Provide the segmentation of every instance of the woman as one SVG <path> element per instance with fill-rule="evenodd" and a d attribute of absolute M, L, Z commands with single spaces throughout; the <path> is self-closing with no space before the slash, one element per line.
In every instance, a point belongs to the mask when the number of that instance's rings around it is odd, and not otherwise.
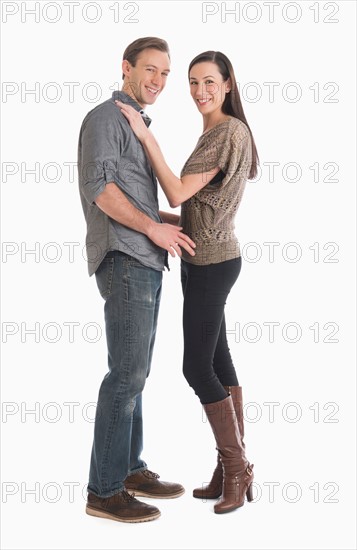
<path fill-rule="evenodd" d="M 214 508 L 215 513 L 225 513 L 242 506 L 246 495 L 248 500 L 252 500 L 253 465 L 249 463 L 245 455 L 242 394 L 227 343 L 224 310 L 227 297 L 240 272 L 241 258 L 238 241 L 234 233 L 234 218 L 240 203 L 247 179 L 255 178 L 258 156 L 254 141 L 243 111 L 232 65 L 222 52 L 208 51 L 195 57 L 188 68 L 191 95 L 203 117 L 203 131 L 193 152 L 183 167 L 180 178 L 176 177 L 167 165 L 155 138 L 145 125 L 139 113 L 129 106 L 119 103 L 120 107 L 143 146 L 171 207 L 182 205 L 180 225 L 196 244 L 195 256 L 191 257 L 183 251 L 181 266 L 181 275 L 184 298 L 183 315 L 184 345 L 183 373 L 186 379 L 201 401 L 213 431 L 218 452 L 218 462 L 211 481 L 207 487 L 194 489 L 193 496 L 199 498 L 219 498 Z"/>

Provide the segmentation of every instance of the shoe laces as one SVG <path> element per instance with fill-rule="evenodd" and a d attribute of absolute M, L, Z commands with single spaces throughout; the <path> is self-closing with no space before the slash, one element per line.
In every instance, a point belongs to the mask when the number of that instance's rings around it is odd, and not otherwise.
<path fill-rule="evenodd" d="M 125 490 L 123 490 L 121 494 L 122 494 L 123 500 L 126 502 L 131 502 L 135 497 L 135 493 L 130 493 Z"/>
<path fill-rule="evenodd" d="M 156 473 L 153 472 L 149 470 L 144 470 L 142 473 L 148 478 L 154 479 L 158 479 L 160 476 Z"/>

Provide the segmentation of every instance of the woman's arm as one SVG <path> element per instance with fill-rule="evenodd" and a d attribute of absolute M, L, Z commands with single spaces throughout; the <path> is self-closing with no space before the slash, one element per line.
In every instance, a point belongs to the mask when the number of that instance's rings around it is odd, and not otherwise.
<path fill-rule="evenodd" d="M 148 157 L 154 171 L 171 207 L 175 208 L 188 199 L 209 183 L 209 182 L 220 170 L 218 166 L 210 171 L 201 173 L 183 176 L 182 179 L 176 177 L 166 163 L 160 148 L 154 136 L 146 126 L 139 112 L 129 105 L 116 101 L 121 111 L 128 120 L 132 129 L 142 144 Z"/>
<path fill-rule="evenodd" d="M 160 148 L 153 134 L 148 130 L 147 136 L 142 142 L 144 148 L 154 171 L 171 207 L 174 208 L 187 200 L 208 184 L 211 179 L 221 170 L 217 167 L 209 172 L 187 175 L 180 178 L 176 177 L 166 163 Z"/>
<path fill-rule="evenodd" d="M 176 214 L 163 211 L 162 212 L 160 209 L 159 214 L 163 223 L 165 223 L 178 226 L 180 218 L 180 216 Z"/>

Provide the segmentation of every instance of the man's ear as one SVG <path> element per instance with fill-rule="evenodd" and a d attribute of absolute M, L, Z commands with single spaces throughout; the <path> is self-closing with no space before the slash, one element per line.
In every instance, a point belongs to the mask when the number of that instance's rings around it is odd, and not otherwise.
<path fill-rule="evenodd" d="M 129 61 L 127 60 L 123 60 L 122 63 L 122 70 L 124 77 L 129 75 L 130 73 L 131 65 Z"/>

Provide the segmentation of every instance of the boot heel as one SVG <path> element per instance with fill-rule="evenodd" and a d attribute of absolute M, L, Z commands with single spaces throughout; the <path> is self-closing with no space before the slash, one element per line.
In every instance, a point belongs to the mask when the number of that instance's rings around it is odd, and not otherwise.
<path fill-rule="evenodd" d="M 252 483 L 251 483 L 248 488 L 246 494 L 248 502 L 254 501 L 253 500 L 253 490 Z"/>

